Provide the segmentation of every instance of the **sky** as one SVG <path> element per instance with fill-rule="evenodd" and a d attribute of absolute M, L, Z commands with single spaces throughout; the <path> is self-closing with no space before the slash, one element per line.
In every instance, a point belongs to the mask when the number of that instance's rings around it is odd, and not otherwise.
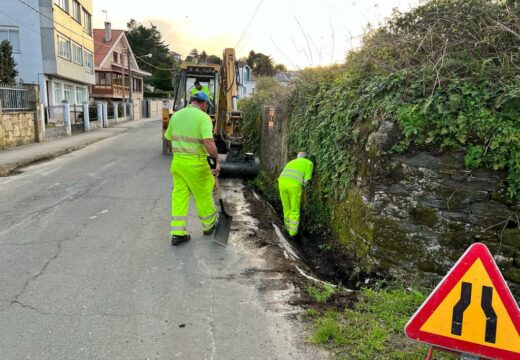
<path fill-rule="evenodd" d="M 230 47 L 235 48 L 238 57 L 246 56 L 250 50 L 272 56 L 275 63 L 282 63 L 290 69 L 296 70 L 307 67 L 326 65 L 343 62 L 348 51 L 360 45 L 361 38 L 369 24 L 373 27 L 383 24 L 386 18 L 392 14 L 393 9 L 405 11 L 418 5 L 421 0 L 229 0 L 200 0 L 194 1 L 162 0 L 131 1 L 127 0 L 93 0 L 94 12 L 94 28 L 102 28 L 106 17 L 111 22 L 114 29 L 126 29 L 126 23 L 132 18 L 146 26 L 152 23 L 158 27 L 170 49 L 179 53 L 185 58 L 193 47 L 222 57 L 223 48 Z"/>

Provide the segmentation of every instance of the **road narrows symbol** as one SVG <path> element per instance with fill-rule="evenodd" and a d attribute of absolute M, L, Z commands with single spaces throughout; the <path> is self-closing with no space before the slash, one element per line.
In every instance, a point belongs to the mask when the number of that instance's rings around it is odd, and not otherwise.
<path fill-rule="evenodd" d="M 520 360 L 520 309 L 497 265 L 489 249 L 483 243 L 476 243 L 471 245 L 437 286 L 405 326 L 405 333 L 410 339 L 431 345 L 437 348 L 460 353 L 469 359 L 470 354 L 478 358 L 509 360 Z"/>
<path fill-rule="evenodd" d="M 482 291 L 481 306 L 486 316 L 485 341 L 489 343 L 496 343 L 497 321 L 497 316 L 492 306 L 493 287 L 482 286 Z"/>
<path fill-rule="evenodd" d="M 454 307 L 453 310 L 451 334 L 461 336 L 462 334 L 462 330 L 463 316 L 464 312 L 471 303 L 471 299 L 472 283 L 462 282 L 461 295 L 460 299 Z"/>

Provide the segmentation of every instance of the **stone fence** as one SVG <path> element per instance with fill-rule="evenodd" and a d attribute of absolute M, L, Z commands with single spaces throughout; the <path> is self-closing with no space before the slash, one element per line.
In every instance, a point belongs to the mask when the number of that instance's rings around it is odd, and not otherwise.
<path fill-rule="evenodd" d="M 17 85 L 15 91 L 2 87 L 0 91 L 9 91 L 10 93 L 0 98 L 0 149 L 4 149 L 36 142 L 43 141 L 44 137 L 44 128 L 40 114 L 40 107 L 38 102 L 39 96 L 38 86 L 25 85 L 21 86 Z M 2 106 L 2 99 L 10 104 L 6 110 Z"/>

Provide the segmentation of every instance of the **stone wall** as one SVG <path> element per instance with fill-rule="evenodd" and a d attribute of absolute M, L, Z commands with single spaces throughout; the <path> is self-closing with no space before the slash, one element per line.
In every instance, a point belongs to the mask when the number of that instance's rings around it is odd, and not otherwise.
<path fill-rule="evenodd" d="M 367 138 L 365 153 L 360 155 L 357 174 L 344 201 L 330 200 L 331 215 L 330 226 L 334 242 L 341 244 L 346 253 L 357 258 L 362 271 L 374 274 L 395 276 L 420 282 L 424 285 L 433 285 L 441 278 L 472 243 L 483 242 L 489 247 L 504 276 L 511 286 L 515 297 L 520 298 L 520 235 L 518 205 L 510 201 L 507 192 L 506 173 L 483 169 L 469 170 L 464 167 L 463 153 L 437 154 L 417 151 L 399 155 L 393 154 L 389 150 L 400 140 L 401 132 L 393 122 L 386 121 Z M 270 124 L 268 107 L 265 111 L 262 129 L 261 166 L 267 177 L 276 178 L 288 158 L 287 145 L 288 120 L 277 117 L 276 108 L 274 121 Z"/>
<path fill-rule="evenodd" d="M 4 149 L 27 144 L 32 143 L 36 141 L 35 116 L 35 111 L 23 112 L 2 112 L 0 109 L 0 149 Z"/>

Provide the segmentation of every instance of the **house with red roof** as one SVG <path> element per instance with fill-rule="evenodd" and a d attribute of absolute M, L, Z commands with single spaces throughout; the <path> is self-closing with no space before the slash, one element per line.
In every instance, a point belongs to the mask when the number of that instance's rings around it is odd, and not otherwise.
<path fill-rule="evenodd" d="M 111 29 L 111 24 L 106 21 L 104 29 L 93 29 L 94 48 L 95 85 L 92 86 L 91 97 L 97 100 L 112 102 L 127 102 L 132 98 L 134 119 L 139 119 L 140 117 L 143 98 L 143 80 L 144 76 L 151 76 L 151 74 L 140 69 L 123 30 Z"/>

